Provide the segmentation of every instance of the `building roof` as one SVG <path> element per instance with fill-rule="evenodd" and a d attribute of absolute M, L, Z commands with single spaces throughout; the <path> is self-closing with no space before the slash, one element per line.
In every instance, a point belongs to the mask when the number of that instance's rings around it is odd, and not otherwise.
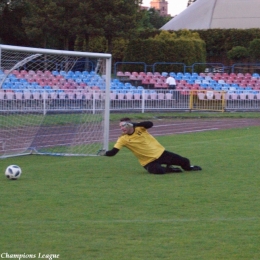
<path fill-rule="evenodd" d="M 260 0 L 198 0 L 191 5 L 178 15 L 165 24 L 161 29 L 166 30 L 172 30 L 189 29 L 193 30 L 202 29 L 211 29 L 215 28 L 226 29 L 235 28 L 239 29 L 260 28 Z"/>

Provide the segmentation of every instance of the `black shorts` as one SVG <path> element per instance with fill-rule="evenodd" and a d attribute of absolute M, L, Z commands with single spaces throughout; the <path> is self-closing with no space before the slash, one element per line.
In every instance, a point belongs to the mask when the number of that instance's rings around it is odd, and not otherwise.
<path fill-rule="evenodd" d="M 183 169 L 187 171 L 191 170 L 190 169 L 190 163 L 189 159 L 186 158 L 174 153 L 168 151 L 164 151 L 161 156 L 157 159 L 151 162 L 144 166 L 144 167 L 149 173 L 160 174 L 164 174 L 165 172 L 165 167 L 161 166 L 164 165 L 169 166 L 173 165 L 175 166 L 179 166 Z"/>

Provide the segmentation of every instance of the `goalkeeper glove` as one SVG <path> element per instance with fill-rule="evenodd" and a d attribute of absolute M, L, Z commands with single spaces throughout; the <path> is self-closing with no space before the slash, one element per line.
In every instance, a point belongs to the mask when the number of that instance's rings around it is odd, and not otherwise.
<path fill-rule="evenodd" d="M 104 149 L 100 149 L 97 153 L 98 156 L 102 156 L 106 155 L 106 150 Z"/>
<path fill-rule="evenodd" d="M 129 122 L 124 122 L 120 125 L 127 128 L 133 127 L 133 123 Z"/>

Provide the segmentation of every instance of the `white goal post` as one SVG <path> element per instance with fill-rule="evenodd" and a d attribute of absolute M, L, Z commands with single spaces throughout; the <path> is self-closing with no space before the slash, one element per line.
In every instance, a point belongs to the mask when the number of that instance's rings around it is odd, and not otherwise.
<path fill-rule="evenodd" d="M 0 45 L 0 158 L 31 154 L 40 154 L 70 156 L 95 156 L 100 149 L 108 149 L 109 141 L 110 90 L 112 54 L 47 49 L 4 45 Z"/>

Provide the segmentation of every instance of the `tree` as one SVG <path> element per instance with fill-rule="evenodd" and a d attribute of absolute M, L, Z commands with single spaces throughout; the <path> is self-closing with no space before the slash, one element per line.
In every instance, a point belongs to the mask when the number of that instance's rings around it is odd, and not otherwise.
<path fill-rule="evenodd" d="M 250 56 L 258 62 L 260 61 L 260 39 L 255 39 L 251 41 L 249 45 L 249 50 Z"/>
<path fill-rule="evenodd" d="M 236 46 L 231 49 L 231 50 L 227 52 L 227 55 L 228 59 L 238 61 L 242 60 L 248 57 L 249 55 L 249 53 L 246 47 L 240 46 Z"/>
<path fill-rule="evenodd" d="M 140 31 L 146 30 L 149 29 L 153 29 L 153 25 L 150 22 L 150 17 L 149 12 L 146 11 L 148 10 L 141 10 L 138 12 L 137 25 L 137 30 Z"/>
<path fill-rule="evenodd" d="M 100 28 L 102 28 L 103 34 L 107 41 L 108 48 L 108 52 L 111 52 L 113 48 L 112 43 L 114 38 L 119 37 L 123 37 L 127 39 L 131 38 L 135 35 L 137 26 L 137 15 L 141 1 L 139 0 L 109 0 L 111 1 L 103 0 L 99 0 L 97 1 L 93 1 L 92 5 L 94 10 L 96 11 L 95 24 Z"/>
<path fill-rule="evenodd" d="M 26 0 L 27 9 L 27 13 L 25 17 L 23 17 L 22 21 L 25 28 L 26 33 L 28 37 L 34 45 L 36 47 L 40 47 L 47 48 L 56 46 L 53 43 L 56 37 L 53 33 L 53 23 L 50 16 L 49 12 L 50 8 L 49 5 L 51 5 L 52 0 Z"/>
<path fill-rule="evenodd" d="M 28 7 L 27 17 L 24 17 L 23 22 L 26 28 L 26 32 L 32 41 L 37 39 L 38 45 L 39 45 L 45 48 L 57 44 L 56 48 L 70 49 L 74 49 L 74 46 L 77 35 L 82 34 L 87 32 L 88 19 L 88 14 L 93 13 L 90 7 L 91 0 L 55 0 L 57 1 L 49 0 L 26 0 Z M 60 41 L 63 46 L 58 46 Z M 52 41 L 55 40 L 55 43 Z"/>
<path fill-rule="evenodd" d="M 154 8 L 151 8 L 147 10 L 141 10 L 139 13 L 138 30 L 155 29 L 159 29 L 170 20 L 171 20 L 172 17 L 170 16 L 161 16 L 159 12 Z"/>
<path fill-rule="evenodd" d="M 163 30 L 161 32 L 154 37 L 154 39 L 159 40 L 167 41 L 171 40 L 175 40 L 177 37 L 176 33 Z"/>
<path fill-rule="evenodd" d="M 107 41 L 108 51 L 112 51 L 112 43 L 114 38 L 119 37 L 130 38 L 135 31 L 137 23 L 137 15 L 139 8 L 140 0 L 113 0 L 109 1 L 105 0 L 97 0 L 95 1 L 89 0 L 25 0 L 28 5 L 28 14 L 23 20 L 26 30 L 27 35 L 32 39 L 40 41 L 43 47 L 47 47 L 50 39 L 56 39 L 57 42 L 63 42 L 63 49 L 73 49 L 76 40 L 77 40 L 77 44 L 85 42 L 84 46 L 88 49 L 88 44 L 90 36 L 104 36 Z M 82 46 L 77 45 L 77 48 L 82 48 Z"/>
<path fill-rule="evenodd" d="M 21 22 L 22 18 L 25 14 L 25 7 L 23 1 L 14 0 L 12 1 L 2 0 L 0 3 L 0 37 L 2 42 L 6 44 L 19 45 L 26 45 L 28 44 L 27 37 L 25 33 L 24 29 L 21 25 Z"/>
<path fill-rule="evenodd" d="M 151 24 L 153 28 L 158 29 L 159 29 L 170 20 L 171 20 L 172 17 L 170 16 L 161 16 L 159 12 L 159 11 L 154 8 L 151 8 L 148 10 L 147 11 L 149 15 L 150 24 Z"/>
<path fill-rule="evenodd" d="M 78 43 L 79 42 L 81 42 L 81 46 L 77 46 L 78 50 L 87 51 L 94 51 L 98 51 L 96 50 L 91 49 L 90 42 L 91 37 L 98 38 L 102 39 L 103 32 L 102 28 L 99 27 L 98 24 L 99 19 L 94 19 L 98 16 L 93 6 L 93 5 L 92 1 L 81 1 L 79 4 L 78 13 L 77 30 L 76 29 Z M 100 51 L 101 52 L 99 47 L 97 47 L 99 53 Z M 102 40 L 98 42 L 102 42 Z M 106 51 L 106 46 L 105 49 Z"/>

